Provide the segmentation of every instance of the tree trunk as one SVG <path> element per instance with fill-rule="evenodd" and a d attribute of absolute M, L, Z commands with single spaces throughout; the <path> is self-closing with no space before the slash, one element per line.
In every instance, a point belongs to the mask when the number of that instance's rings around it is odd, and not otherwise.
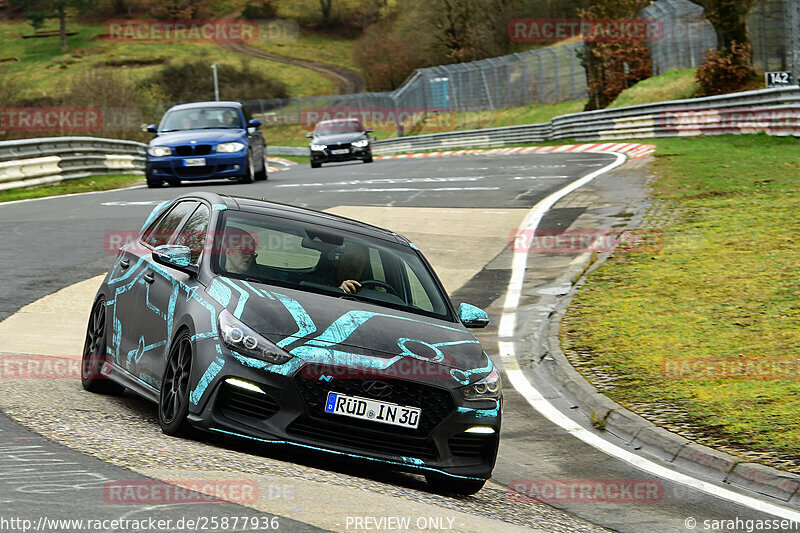
<path fill-rule="evenodd" d="M 59 20 L 60 30 L 61 51 L 65 53 L 68 49 L 67 44 L 66 31 L 65 10 L 63 4 L 59 3 L 57 12 Z"/>
<path fill-rule="evenodd" d="M 332 8 L 332 4 L 333 0 L 319 0 L 322 13 L 323 25 L 327 25 L 330 19 Z"/>

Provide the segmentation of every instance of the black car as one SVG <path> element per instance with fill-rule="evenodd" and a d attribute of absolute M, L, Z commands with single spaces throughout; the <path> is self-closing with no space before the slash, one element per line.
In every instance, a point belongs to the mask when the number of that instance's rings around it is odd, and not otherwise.
<path fill-rule="evenodd" d="M 317 125 L 313 133 L 309 132 L 306 136 L 312 139 L 310 145 L 311 168 L 319 168 L 323 163 L 356 160 L 360 160 L 366 163 L 373 162 L 370 140 L 375 140 L 368 135 L 374 130 L 364 127 L 360 119 L 353 118 L 320 121 Z"/>
<path fill-rule="evenodd" d="M 498 448 L 502 403 L 501 381 L 495 366 L 468 329 L 488 324 L 486 312 L 464 303 L 456 311 L 429 263 L 412 243 L 396 233 L 337 216 L 260 200 L 197 192 L 156 206 L 136 241 L 123 246 L 96 296 L 87 331 L 82 367 L 82 386 L 93 392 L 118 393 L 126 387 L 158 404 L 158 418 L 164 433 L 183 437 L 198 428 L 232 437 L 305 448 L 422 473 L 437 490 L 465 494 L 477 493 L 492 473 Z"/>

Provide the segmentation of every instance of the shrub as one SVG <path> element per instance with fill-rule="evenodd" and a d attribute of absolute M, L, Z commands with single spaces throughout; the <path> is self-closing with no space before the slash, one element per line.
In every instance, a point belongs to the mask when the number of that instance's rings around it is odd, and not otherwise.
<path fill-rule="evenodd" d="M 213 78 L 210 60 L 199 59 L 194 61 L 167 65 L 151 78 L 150 84 L 168 101 L 173 103 L 210 100 L 214 98 Z M 284 83 L 252 68 L 249 62 L 243 61 L 240 66 L 223 63 L 218 64 L 218 74 L 220 98 L 226 100 L 241 100 L 283 98 L 290 96 Z"/>
<path fill-rule="evenodd" d="M 261 2 L 253 3 L 249 3 L 244 9 L 241 16 L 246 19 L 254 19 L 258 20 L 267 19 L 272 19 L 276 17 L 276 10 L 271 0 L 262 0 Z"/>
<path fill-rule="evenodd" d="M 742 89 L 753 78 L 754 73 L 751 67 L 751 49 L 749 45 L 743 45 L 733 41 L 730 49 L 726 49 L 721 52 L 717 49 L 713 49 L 707 52 L 704 62 L 697 70 L 696 76 L 702 96 L 718 95 L 737 91 Z"/>

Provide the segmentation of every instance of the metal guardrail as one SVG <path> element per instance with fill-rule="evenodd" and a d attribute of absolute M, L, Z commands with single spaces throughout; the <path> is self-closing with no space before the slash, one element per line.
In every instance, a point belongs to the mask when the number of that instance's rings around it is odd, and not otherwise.
<path fill-rule="evenodd" d="M 145 168 L 145 144 L 132 141 L 86 137 L 54 137 L 52 138 L 29 139 L 0 142 L 0 190 L 52 183 L 99 174 L 114 172 L 137 174 L 143 173 Z"/>
<path fill-rule="evenodd" d="M 549 123 L 431 134 L 376 141 L 372 150 L 377 155 L 419 151 L 440 151 L 460 148 L 509 146 L 565 139 L 584 141 L 610 141 L 622 139 L 765 132 L 774 135 L 800 135 L 800 87 L 753 91 L 703 98 L 681 100 L 563 115 L 555 118 Z M 145 144 L 131 141 L 85 137 L 59 137 L 0 142 L 0 190 L 54 182 L 72 178 L 111 172 L 142 173 L 145 167 Z M 268 155 L 308 156 L 308 147 L 268 146 Z"/>

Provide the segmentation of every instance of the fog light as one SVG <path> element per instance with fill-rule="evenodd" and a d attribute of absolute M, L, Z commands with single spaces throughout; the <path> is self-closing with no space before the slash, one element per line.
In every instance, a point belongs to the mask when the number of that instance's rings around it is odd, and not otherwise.
<path fill-rule="evenodd" d="M 240 165 L 236 164 L 237 165 L 233 165 L 233 169 L 235 170 L 239 170 L 240 169 Z"/>
<path fill-rule="evenodd" d="M 225 383 L 241 388 L 262 394 L 266 394 L 261 388 L 251 383 L 241 380 L 234 378 L 229 378 L 225 380 Z"/>
<path fill-rule="evenodd" d="M 470 428 L 465 431 L 465 433 L 488 434 L 492 434 L 496 432 L 492 427 L 476 426 Z"/>

